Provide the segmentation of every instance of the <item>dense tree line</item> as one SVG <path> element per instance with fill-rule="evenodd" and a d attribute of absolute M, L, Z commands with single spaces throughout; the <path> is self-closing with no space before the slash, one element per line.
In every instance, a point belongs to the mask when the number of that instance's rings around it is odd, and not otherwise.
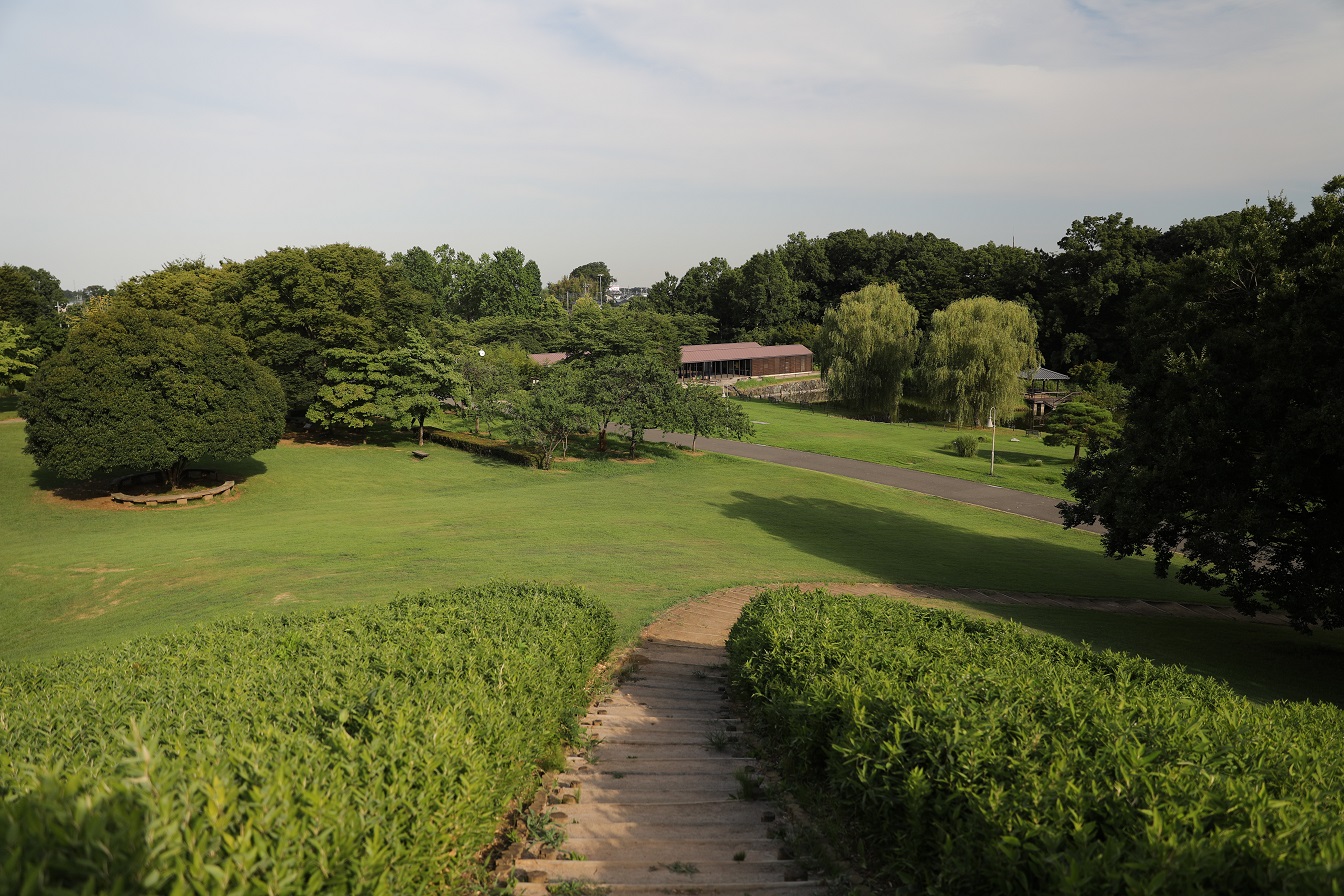
<path fill-rule="evenodd" d="M 417 392 L 429 351 L 445 354 L 478 423 L 504 410 L 534 414 L 527 431 L 565 437 L 569 419 L 625 422 L 637 443 L 643 428 L 675 420 L 645 411 L 656 404 L 642 385 L 671 378 L 680 344 L 735 340 L 808 344 L 851 400 L 880 416 L 911 385 L 969 422 L 1003 410 L 1007 386 L 973 382 L 953 334 L 1032 331 L 1043 363 L 1071 374 L 1090 400 L 1058 419 L 1051 440 L 1094 449 L 1068 480 L 1079 498 L 1069 511 L 1075 521 L 1099 517 L 1110 530 L 1105 549 L 1120 556 L 1153 546 L 1162 573 L 1179 545 L 1193 562 L 1180 573 L 1188 581 L 1225 590 L 1243 608 L 1281 607 L 1300 624 L 1344 625 L 1344 525 L 1338 506 L 1341 470 L 1333 424 L 1344 416 L 1338 395 L 1344 307 L 1344 179 L 1335 178 L 1303 217 L 1281 197 L 1158 230 L 1119 213 L 1079 218 L 1049 252 L 988 243 L 969 249 L 932 234 L 843 230 L 818 238 L 798 233 L 734 266 L 720 256 L 664 278 L 623 309 L 595 303 L 612 274 L 605 262 L 584 263 L 547 287 L 535 262 L 513 247 L 475 257 L 448 246 L 384 254 L 348 245 L 279 249 L 245 262 L 180 261 L 105 290 L 64 291 L 48 271 L 6 264 L 0 270 L 0 386 L 21 386 L 59 353 L 73 325 L 108 306 L 167 312 L 236 338 L 248 356 L 279 378 L 290 418 L 419 421 L 423 397 L 453 391 L 456 381 Z M 566 352 L 571 372 L 514 377 L 545 387 L 531 399 L 502 402 L 490 365 L 538 351 Z M 874 383 L 852 369 L 845 345 L 904 369 L 895 380 Z M 845 297 L 894 284 L 908 310 L 849 307 Z M 652 370 L 635 389 L 620 359 Z M 984 323 L 991 308 L 1023 309 L 1012 320 Z M 920 339 L 923 372 L 914 377 L 908 366 Z"/>

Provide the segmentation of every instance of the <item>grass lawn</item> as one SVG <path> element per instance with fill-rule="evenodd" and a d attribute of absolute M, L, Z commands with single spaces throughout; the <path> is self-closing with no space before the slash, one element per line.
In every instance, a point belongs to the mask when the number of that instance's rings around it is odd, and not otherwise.
<path fill-rule="evenodd" d="M 214 505 L 116 509 L 103 499 L 58 499 L 22 452 L 22 425 L 3 424 L 0 438 L 0 657 L 34 656 L 143 634 L 223 616 L 391 599 L 396 593 L 479 583 L 495 577 L 544 579 L 581 584 L 612 606 L 622 638 L 632 636 L 651 615 L 685 598 L 736 584 L 802 581 L 882 581 L 1149 599 L 1217 600 L 1200 591 L 1153 578 L 1149 562 L 1106 560 L 1092 535 L 903 491 L 740 459 L 651 445 L 639 463 L 605 460 L 558 462 L 551 472 L 534 471 L 434 446 L 423 463 L 409 458 L 410 440 L 394 446 L 336 447 L 286 444 L 224 469 L 241 482 L 237 497 Z M 1341 645 L 1323 637 L 1283 642 L 1280 630 L 1247 623 L 1227 651 L 1228 664 L 1256 665 L 1257 650 L 1280 651 L 1281 679 L 1290 680 L 1299 657 L 1284 645 Z M 1083 613 L 1103 630 L 1139 626 L 1132 642 L 1142 648 L 1144 628 L 1169 621 Z M 1337 682 L 1344 675 L 1343 648 L 1327 671 L 1314 658 L 1302 671 Z M 1204 623 L 1213 632 L 1233 623 Z"/>
<path fill-rule="evenodd" d="M 998 428 L 994 476 L 990 478 L 990 430 L 953 429 L 931 424 L 887 424 L 854 419 L 835 413 L 761 401 L 742 401 L 742 407 L 757 424 L 754 443 L 909 468 L 1064 499 L 1073 497 L 1061 483 L 1074 453 L 1072 447 L 1046 447 L 1038 436 L 1027 436 L 1022 430 Z M 969 433 L 985 437 L 985 441 L 975 458 L 960 458 L 948 445 L 955 436 Z M 1040 466 L 1027 465 L 1039 460 Z"/>

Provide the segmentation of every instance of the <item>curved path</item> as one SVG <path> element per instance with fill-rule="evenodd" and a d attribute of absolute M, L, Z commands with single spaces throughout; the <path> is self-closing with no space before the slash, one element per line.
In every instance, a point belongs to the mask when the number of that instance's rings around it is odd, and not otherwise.
<path fill-rule="evenodd" d="M 1063 520 L 1057 507 L 1059 500 L 1040 495 L 899 467 L 796 450 L 701 436 L 694 442 L 697 449 L 768 462 L 890 486 L 1061 525 Z M 649 441 L 660 441 L 685 447 L 690 447 L 692 437 L 650 429 L 646 435 Z M 1098 524 L 1076 527 L 1100 535 L 1106 530 Z"/>

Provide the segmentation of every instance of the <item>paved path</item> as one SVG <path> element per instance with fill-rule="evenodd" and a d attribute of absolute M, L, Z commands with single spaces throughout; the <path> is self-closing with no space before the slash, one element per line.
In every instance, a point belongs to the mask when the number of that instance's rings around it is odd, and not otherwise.
<path fill-rule="evenodd" d="M 741 586 L 681 604 L 648 628 L 632 657 L 636 672 L 593 706 L 583 723 L 599 741 L 586 760 L 574 756 L 559 782 L 562 801 L 550 814 L 567 836 L 557 854 L 534 842 L 514 867 L 518 896 L 542 896 L 562 881 L 579 881 L 608 889 L 615 896 L 679 893 L 731 896 L 787 896 L 821 891 L 822 882 L 808 880 L 794 862 L 781 856 L 782 841 L 769 835 L 779 823 L 779 810 L 766 800 L 744 798 L 742 779 L 758 780 L 758 761 L 748 757 L 739 738 L 741 722 L 732 715 L 725 698 L 725 638 L 742 607 L 759 588 Z"/>
<path fill-rule="evenodd" d="M 1057 524 L 1064 522 L 1057 508 L 1058 499 L 910 469 L 808 452 L 702 436 L 696 440 L 696 449 L 795 467 L 894 487 Z M 648 430 L 647 439 L 689 447 L 692 439 L 687 435 Z M 1098 523 L 1090 526 L 1079 526 L 1080 530 L 1101 534 L 1105 531 Z"/>

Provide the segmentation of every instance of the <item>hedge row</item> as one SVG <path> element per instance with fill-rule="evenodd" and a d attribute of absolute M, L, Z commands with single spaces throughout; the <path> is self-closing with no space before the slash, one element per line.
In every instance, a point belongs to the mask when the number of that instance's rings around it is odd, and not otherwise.
<path fill-rule="evenodd" d="M 1126 654 L 1099 652 L 1001 623 L 874 598 L 838 597 L 787 589 L 764 594 L 750 603 L 731 632 L 728 648 L 732 680 L 769 747 L 780 756 L 785 777 L 837 819 L 850 819 L 851 842 L 870 869 L 886 882 L 924 893 L 1339 893 L 1344 890 L 1344 712 L 1334 706 L 1304 703 L 1253 704 L 1214 681 Z"/>
<path fill-rule="evenodd" d="M 427 434 L 432 441 L 453 448 L 484 456 L 493 457 L 524 466 L 539 467 L 541 458 L 534 452 L 501 440 L 496 440 L 465 432 L 435 430 Z"/>
<path fill-rule="evenodd" d="M 610 611 L 575 588 L 494 583 L 483 588 L 403 597 L 381 606 L 216 623 L 51 662 L 0 665 L 0 893 L 423 893 L 467 890 L 476 875 L 473 856 L 488 843 L 506 806 L 535 782 L 538 758 L 555 751 L 585 705 L 587 676 L 614 643 Z"/>

